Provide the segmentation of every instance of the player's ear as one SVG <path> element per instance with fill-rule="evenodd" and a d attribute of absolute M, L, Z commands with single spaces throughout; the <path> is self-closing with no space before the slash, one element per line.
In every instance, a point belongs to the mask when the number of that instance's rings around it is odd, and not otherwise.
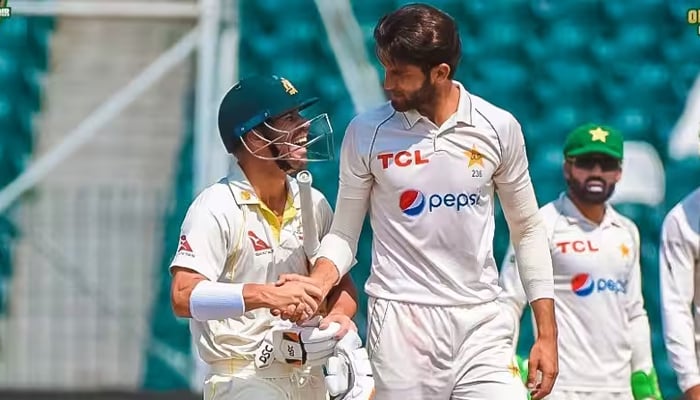
<path fill-rule="evenodd" d="M 451 71 L 451 67 L 446 63 L 442 63 L 435 66 L 431 69 L 431 78 L 434 83 L 441 83 L 446 80 L 450 80 L 449 76 Z"/>
<path fill-rule="evenodd" d="M 614 179 L 616 184 L 617 183 L 620 181 L 622 174 L 622 170 L 620 167 L 615 173 Z"/>
<path fill-rule="evenodd" d="M 565 159 L 562 165 L 562 169 L 565 180 L 566 180 L 570 179 L 571 175 L 571 163 L 566 160 Z"/>

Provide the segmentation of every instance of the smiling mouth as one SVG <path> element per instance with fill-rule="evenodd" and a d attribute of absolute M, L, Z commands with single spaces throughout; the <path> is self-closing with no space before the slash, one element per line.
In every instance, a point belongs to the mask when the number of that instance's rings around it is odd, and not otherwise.
<path fill-rule="evenodd" d="M 605 185 L 604 183 L 596 180 L 597 181 L 593 181 L 586 183 L 585 187 L 589 192 L 596 193 L 601 193 L 604 191 Z"/>
<path fill-rule="evenodd" d="M 299 146 L 303 146 L 307 144 L 308 142 L 308 137 L 304 136 L 305 137 L 300 137 L 292 142 L 292 144 Z"/>

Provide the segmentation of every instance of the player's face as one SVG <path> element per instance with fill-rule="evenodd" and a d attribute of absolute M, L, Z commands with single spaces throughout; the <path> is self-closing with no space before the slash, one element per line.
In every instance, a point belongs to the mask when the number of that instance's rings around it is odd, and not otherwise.
<path fill-rule="evenodd" d="M 615 185 L 619 180 L 621 176 L 621 165 L 620 161 L 607 155 L 594 153 L 567 159 L 564 168 L 564 174 L 571 194 L 584 203 L 595 204 L 601 204 L 608 200 L 612 195 L 614 191 Z"/>
<path fill-rule="evenodd" d="M 394 109 L 400 112 L 404 112 L 413 109 L 419 109 L 424 105 L 432 103 L 436 92 L 435 86 L 430 80 L 430 76 L 425 74 L 420 67 L 414 65 L 393 63 L 386 60 L 380 60 L 385 70 L 384 83 L 384 88 L 388 95 Z"/>
<path fill-rule="evenodd" d="M 299 110 L 295 110 L 273 119 L 267 124 L 271 127 L 269 139 L 275 142 L 280 155 L 284 155 L 287 162 L 296 170 L 303 168 L 306 164 L 307 152 L 306 144 L 308 139 L 309 128 L 307 119 L 300 115 Z"/>

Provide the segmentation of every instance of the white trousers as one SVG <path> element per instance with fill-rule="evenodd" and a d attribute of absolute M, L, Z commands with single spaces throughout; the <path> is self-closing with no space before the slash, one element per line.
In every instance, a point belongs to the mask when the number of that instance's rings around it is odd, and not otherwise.
<path fill-rule="evenodd" d="M 544 400 L 635 400 L 632 394 L 628 392 L 627 393 L 621 392 L 599 392 L 577 391 L 558 390 L 554 389 Z"/>
<path fill-rule="evenodd" d="M 282 363 L 273 363 L 269 368 L 262 370 L 257 370 L 252 362 L 245 362 L 234 360 L 228 360 L 213 364 L 209 374 L 205 380 L 203 390 L 205 400 L 327 400 L 328 398 L 321 367 L 308 368 L 304 370 L 298 369 Z"/>
<path fill-rule="evenodd" d="M 528 397 L 517 367 L 513 364 L 512 339 L 514 332 L 514 322 L 498 301 L 472 306 L 430 306 L 369 298 L 369 317 L 367 346 L 373 369 L 377 400 L 523 400 Z"/>

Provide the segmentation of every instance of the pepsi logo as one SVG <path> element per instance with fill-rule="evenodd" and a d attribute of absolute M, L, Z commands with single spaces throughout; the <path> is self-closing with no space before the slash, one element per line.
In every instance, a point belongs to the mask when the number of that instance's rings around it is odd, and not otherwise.
<path fill-rule="evenodd" d="M 425 207 L 425 197 L 423 193 L 417 190 L 410 189 L 403 192 L 400 196 L 399 202 L 399 206 L 402 211 L 405 215 L 411 216 L 415 216 L 421 213 Z"/>
<path fill-rule="evenodd" d="M 582 273 L 574 276 L 571 282 L 572 291 L 577 295 L 583 297 L 590 295 L 595 289 L 595 284 L 594 280 L 590 275 L 586 273 Z"/>

